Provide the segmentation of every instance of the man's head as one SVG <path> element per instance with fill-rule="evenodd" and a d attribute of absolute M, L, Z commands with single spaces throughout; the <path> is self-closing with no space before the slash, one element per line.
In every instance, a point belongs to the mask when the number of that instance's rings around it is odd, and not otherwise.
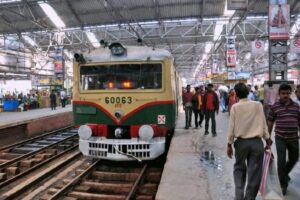
<path fill-rule="evenodd" d="M 207 87 L 208 92 L 209 91 L 213 91 L 213 84 L 208 84 Z"/>
<path fill-rule="evenodd" d="M 202 92 L 204 91 L 204 89 L 203 85 L 200 85 L 199 87 L 199 91 Z"/>
<path fill-rule="evenodd" d="M 296 86 L 295 94 L 298 99 L 300 99 L 300 84 Z"/>
<path fill-rule="evenodd" d="M 291 86 L 287 84 L 284 83 L 280 85 L 279 88 L 279 97 L 281 102 L 286 103 L 289 101 L 292 90 Z"/>
<path fill-rule="evenodd" d="M 199 93 L 200 90 L 199 87 L 196 87 L 194 88 L 196 93 Z"/>
<path fill-rule="evenodd" d="M 246 98 L 247 98 L 247 97 L 249 93 L 248 87 L 243 83 L 239 83 L 235 85 L 234 88 L 235 91 L 237 96 L 239 99 Z"/>
<path fill-rule="evenodd" d="M 192 86 L 188 85 L 186 87 L 187 92 L 190 92 L 191 87 Z"/>

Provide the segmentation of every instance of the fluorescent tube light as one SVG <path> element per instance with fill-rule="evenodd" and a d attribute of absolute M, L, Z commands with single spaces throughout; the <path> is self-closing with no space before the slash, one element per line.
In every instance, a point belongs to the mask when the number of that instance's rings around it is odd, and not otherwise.
<path fill-rule="evenodd" d="M 37 45 L 35 41 L 28 36 L 26 35 L 22 36 L 22 38 L 29 44 L 34 47 L 38 46 Z"/>
<path fill-rule="evenodd" d="M 59 16 L 58 16 L 56 12 L 48 3 L 40 1 L 39 3 L 38 1 L 39 6 L 42 8 L 45 13 L 50 19 L 54 25 L 58 28 L 62 28 L 66 27 L 66 26 Z"/>
<path fill-rule="evenodd" d="M 99 40 L 97 39 L 94 33 L 87 31 L 85 32 L 90 42 L 95 48 L 99 48 L 100 46 Z"/>

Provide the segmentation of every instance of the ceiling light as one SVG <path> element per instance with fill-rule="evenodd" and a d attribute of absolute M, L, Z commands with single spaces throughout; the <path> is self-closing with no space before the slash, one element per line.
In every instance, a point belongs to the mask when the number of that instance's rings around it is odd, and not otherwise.
<path fill-rule="evenodd" d="M 1 0 L 0 3 L 0 4 L 11 3 L 19 2 L 22 0 Z"/>
<path fill-rule="evenodd" d="M 38 1 L 39 6 L 42 8 L 45 13 L 50 19 L 54 25 L 58 28 L 64 28 L 66 26 L 59 16 L 58 16 L 56 12 L 48 3 L 40 1 L 39 3 Z"/>
<path fill-rule="evenodd" d="M 209 42 L 207 42 L 205 48 L 204 52 L 207 54 L 210 52 L 213 45 L 213 43 Z"/>
<path fill-rule="evenodd" d="M 251 53 L 248 52 L 245 56 L 245 59 L 248 60 L 251 58 Z"/>
<path fill-rule="evenodd" d="M 26 35 L 22 36 L 22 38 L 29 44 L 34 47 L 37 46 L 36 42 L 28 36 Z"/>
<path fill-rule="evenodd" d="M 87 31 L 85 32 L 90 42 L 95 48 L 99 48 L 100 46 L 100 44 L 94 33 Z"/>

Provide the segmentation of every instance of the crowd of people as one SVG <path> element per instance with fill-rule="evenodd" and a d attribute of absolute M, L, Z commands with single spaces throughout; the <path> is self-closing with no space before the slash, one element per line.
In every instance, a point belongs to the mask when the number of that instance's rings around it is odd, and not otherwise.
<path fill-rule="evenodd" d="M 3 106 L 5 100 L 6 101 L 17 101 L 18 103 L 18 107 L 16 107 L 22 111 L 26 111 L 30 109 L 34 109 L 46 107 L 49 107 L 49 103 L 46 102 L 50 102 L 50 106 L 52 110 L 55 110 L 57 106 L 57 102 L 60 101 L 62 107 L 66 107 L 67 97 L 66 93 L 64 89 L 60 90 L 61 91 L 52 90 L 50 94 L 48 93 L 50 92 L 46 91 L 33 90 L 26 94 L 23 94 L 23 92 L 9 92 L 3 93 L 1 90 L 0 95 L 0 105 Z"/>
<path fill-rule="evenodd" d="M 289 85 L 284 83 L 280 85 L 278 89 L 274 88 L 271 81 L 266 88 L 255 86 L 253 91 L 251 86 L 240 83 L 236 84 L 233 89 L 228 87 L 228 94 L 226 89 L 219 89 L 211 84 L 204 86 L 195 87 L 195 93 L 191 92 L 191 86 L 187 85 L 182 95 L 183 105 L 185 112 L 185 129 L 190 129 L 192 120 L 192 111 L 194 114 L 194 120 L 195 128 L 201 127 L 205 119 L 205 126 L 204 135 L 208 135 L 209 121 L 212 121 L 211 131 L 213 136 L 217 136 L 215 115 L 219 113 L 219 107 L 224 112 L 229 112 L 229 123 L 227 144 L 227 154 L 229 158 L 233 157 L 233 145 L 235 150 L 234 178 L 235 188 L 235 200 L 255 200 L 259 189 L 262 175 L 263 165 L 263 161 L 265 149 L 271 149 L 273 142 L 271 138 L 272 132 L 275 131 L 275 142 L 277 157 L 277 169 L 280 184 L 283 196 L 287 193 L 288 184 L 291 178 L 289 174 L 298 161 L 299 153 L 300 108 L 300 85 L 296 86 L 295 90 Z M 290 97 L 294 91 L 295 98 Z M 262 140 L 265 139 L 265 148 Z"/>

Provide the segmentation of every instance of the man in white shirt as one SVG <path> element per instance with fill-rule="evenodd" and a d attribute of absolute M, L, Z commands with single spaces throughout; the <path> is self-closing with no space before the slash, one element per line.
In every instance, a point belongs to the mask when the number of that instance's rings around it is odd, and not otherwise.
<path fill-rule="evenodd" d="M 60 92 L 60 96 L 61 102 L 62 107 L 65 107 L 66 97 L 66 93 L 63 88 Z"/>
<path fill-rule="evenodd" d="M 235 157 L 236 161 L 234 165 L 235 200 L 255 200 L 259 189 L 262 174 L 262 170 L 264 153 L 264 146 L 261 138 L 266 139 L 267 147 L 268 149 L 272 143 L 268 130 L 264 114 L 262 105 L 260 102 L 252 101 L 247 98 L 249 91 L 246 85 L 242 83 L 238 83 L 234 88 L 237 96 L 240 99 L 238 103 L 234 104 L 231 109 L 228 133 L 228 139 L 227 154 L 229 158 L 232 158 L 233 154 L 232 144 L 234 143 L 235 151 Z M 246 176 L 248 176 L 247 181 L 246 194 L 245 192 Z"/>
<path fill-rule="evenodd" d="M 295 95 L 296 95 L 294 99 L 292 100 L 295 102 L 300 106 L 300 85 L 297 85 L 296 88 Z"/>

